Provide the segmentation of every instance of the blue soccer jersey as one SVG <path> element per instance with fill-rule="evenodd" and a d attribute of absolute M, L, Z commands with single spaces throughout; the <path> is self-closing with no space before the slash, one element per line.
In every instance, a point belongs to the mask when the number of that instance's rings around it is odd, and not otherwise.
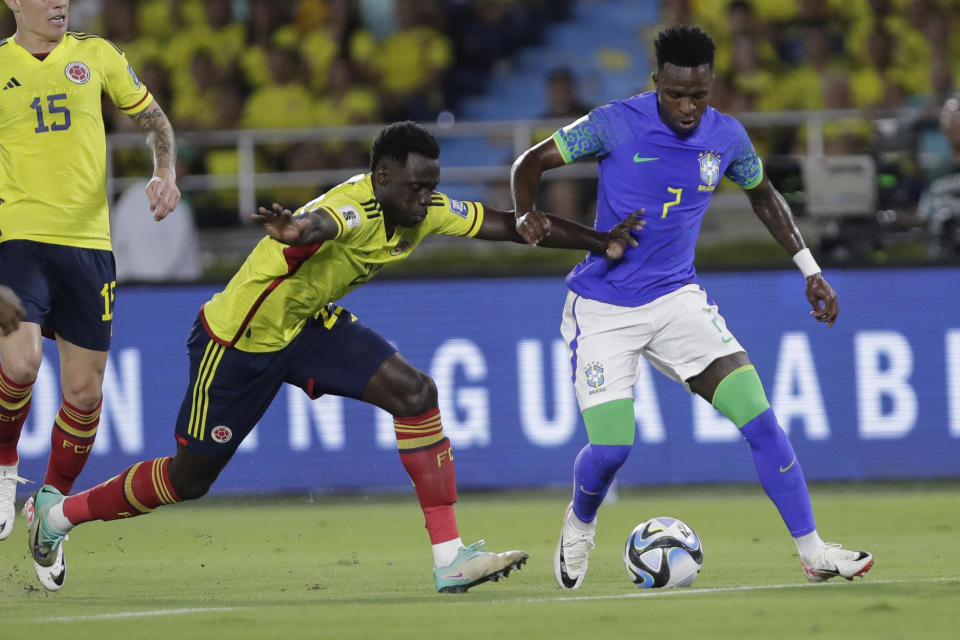
<path fill-rule="evenodd" d="M 566 162 L 596 154 L 599 164 L 596 229 L 606 232 L 634 211 L 644 209 L 645 228 L 638 234 L 638 247 L 628 248 L 623 259 L 612 263 L 599 255 L 589 254 L 566 278 L 569 289 L 585 297 L 621 306 L 639 306 L 697 280 L 694 262 L 696 240 L 713 192 L 724 174 L 745 189 L 756 187 L 762 180 L 762 165 L 743 126 L 735 119 L 708 106 L 696 131 L 684 138 L 675 133 L 659 118 L 656 93 L 648 92 L 598 107 L 583 118 L 556 132 L 553 137 Z"/>

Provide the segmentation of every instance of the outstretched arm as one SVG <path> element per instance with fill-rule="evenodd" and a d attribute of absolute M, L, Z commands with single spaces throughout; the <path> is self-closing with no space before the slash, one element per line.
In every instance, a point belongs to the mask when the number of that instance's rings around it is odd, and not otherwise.
<path fill-rule="evenodd" d="M 147 108 L 133 116 L 132 119 L 147 136 L 147 145 L 151 148 L 154 164 L 154 173 L 146 188 L 151 210 L 154 214 L 154 219 L 159 221 L 166 217 L 179 203 L 181 195 L 176 183 L 176 147 L 172 125 L 155 99 Z"/>
<path fill-rule="evenodd" d="M 511 189 L 516 215 L 516 228 L 525 243 L 532 245 L 540 244 L 552 231 L 551 220 L 545 212 L 535 210 L 534 205 L 536 194 L 543 172 L 564 165 L 565 161 L 553 138 L 548 138 L 523 153 L 513 164 L 511 170 Z"/>
<path fill-rule="evenodd" d="M 549 213 L 539 212 L 550 229 L 539 243 L 530 243 L 551 248 L 581 249 L 601 254 L 612 261 L 621 258 L 628 246 L 637 246 L 637 240 L 630 232 L 638 232 L 645 226 L 645 221 L 640 218 L 643 210 L 634 212 L 608 232 L 602 232 L 595 229 Z M 475 237 L 479 239 L 498 241 L 510 241 L 518 243 L 529 243 L 527 239 L 521 232 L 521 225 L 514 216 L 513 212 L 507 212 L 484 206 L 484 221 Z"/>
<path fill-rule="evenodd" d="M 766 175 L 755 188 L 745 190 L 754 211 L 780 245 L 789 253 L 806 277 L 806 296 L 813 309 L 811 314 L 818 322 L 826 322 L 829 327 L 833 326 L 839 312 L 837 297 L 836 293 L 822 275 L 818 266 L 806 246 L 788 204 L 783 197 L 773 186 Z"/>
<path fill-rule="evenodd" d="M 276 241 L 293 246 L 306 245 L 320 243 L 336 237 L 339 232 L 339 224 L 322 208 L 305 211 L 296 215 L 274 202 L 270 210 L 260 206 L 257 213 L 252 214 L 253 218 L 262 223 L 269 236 Z"/>
<path fill-rule="evenodd" d="M 13 290 L 6 286 L 0 285 L 0 335 L 7 335 L 17 330 L 20 322 L 26 318 L 26 312 L 23 307 L 19 298 Z"/>

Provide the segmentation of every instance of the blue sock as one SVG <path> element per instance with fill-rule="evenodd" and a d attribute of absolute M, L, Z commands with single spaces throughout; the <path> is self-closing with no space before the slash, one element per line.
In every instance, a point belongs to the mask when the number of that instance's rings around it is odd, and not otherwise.
<path fill-rule="evenodd" d="M 788 438 L 778 423 L 772 409 L 767 409 L 741 427 L 741 432 L 749 445 L 760 481 L 765 491 L 776 506 L 791 535 L 796 537 L 810 533 L 816 529 L 812 508 L 802 469 Z"/>
<path fill-rule="evenodd" d="M 584 522 L 593 521 L 602 502 L 619 469 L 629 456 L 633 445 L 605 445 L 587 444 L 577 456 L 574 467 L 573 510 L 578 519 Z"/>

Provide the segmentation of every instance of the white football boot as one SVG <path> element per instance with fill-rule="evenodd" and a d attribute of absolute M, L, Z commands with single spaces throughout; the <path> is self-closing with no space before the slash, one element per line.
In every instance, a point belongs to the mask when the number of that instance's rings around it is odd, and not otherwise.
<path fill-rule="evenodd" d="M 595 547 L 594 539 L 596 530 L 597 519 L 590 523 L 582 523 L 573 512 L 573 502 L 567 506 L 564 515 L 560 538 L 555 551 L 553 562 L 555 577 L 560 588 L 567 589 L 576 589 L 580 587 L 585 577 L 587 571 L 590 551 Z"/>
<path fill-rule="evenodd" d="M 508 576 L 512 570 L 519 570 L 526 562 L 529 556 L 526 552 L 516 550 L 499 553 L 488 552 L 484 546 L 485 542 L 481 540 L 468 546 L 460 546 L 457 555 L 449 565 L 434 569 L 435 587 L 439 593 L 462 593 L 474 586 L 489 581 L 497 581 Z"/>
<path fill-rule="evenodd" d="M 45 485 L 26 501 L 22 513 L 29 525 L 28 542 L 36 575 L 43 587 L 49 591 L 59 591 L 65 582 L 66 567 L 62 542 L 69 539 L 68 535 L 60 533 L 47 526 L 44 520 L 51 505 L 63 500 L 62 494 L 50 485 Z"/>
<path fill-rule="evenodd" d="M 825 543 L 809 563 L 802 561 L 803 572 L 810 582 L 822 582 L 838 576 L 851 580 L 855 577 L 862 576 L 874 565 L 874 557 L 867 551 L 854 551 L 843 549 L 839 543 Z"/>
<path fill-rule="evenodd" d="M 17 484 L 28 482 L 18 475 L 18 463 L 8 466 L 0 465 L 0 540 L 4 540 L 10 536 L 13 530 L 16 513 L 15 504 Z"/>

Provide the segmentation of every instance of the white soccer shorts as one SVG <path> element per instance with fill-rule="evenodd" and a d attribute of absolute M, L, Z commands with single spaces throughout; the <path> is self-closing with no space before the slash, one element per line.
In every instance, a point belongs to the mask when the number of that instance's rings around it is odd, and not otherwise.
<path fill-rule="evenodd" d="M 638 360 L 641 355 L 658 370 L 687 387 L 685 380 L 702 373 L 715 359 L 744 350 L 727 326 L 716 305 L 709 303 L 706 293 L 698 284 L 688 284 L 647 304 L 635 307 L 618 306 L 583 297 L 573 292 L 568 292 L 564 307 L 561 331 L 570 355 L 576 393 L 581 411 L 612 400 L 633 397 L 638 367 Z"/>

